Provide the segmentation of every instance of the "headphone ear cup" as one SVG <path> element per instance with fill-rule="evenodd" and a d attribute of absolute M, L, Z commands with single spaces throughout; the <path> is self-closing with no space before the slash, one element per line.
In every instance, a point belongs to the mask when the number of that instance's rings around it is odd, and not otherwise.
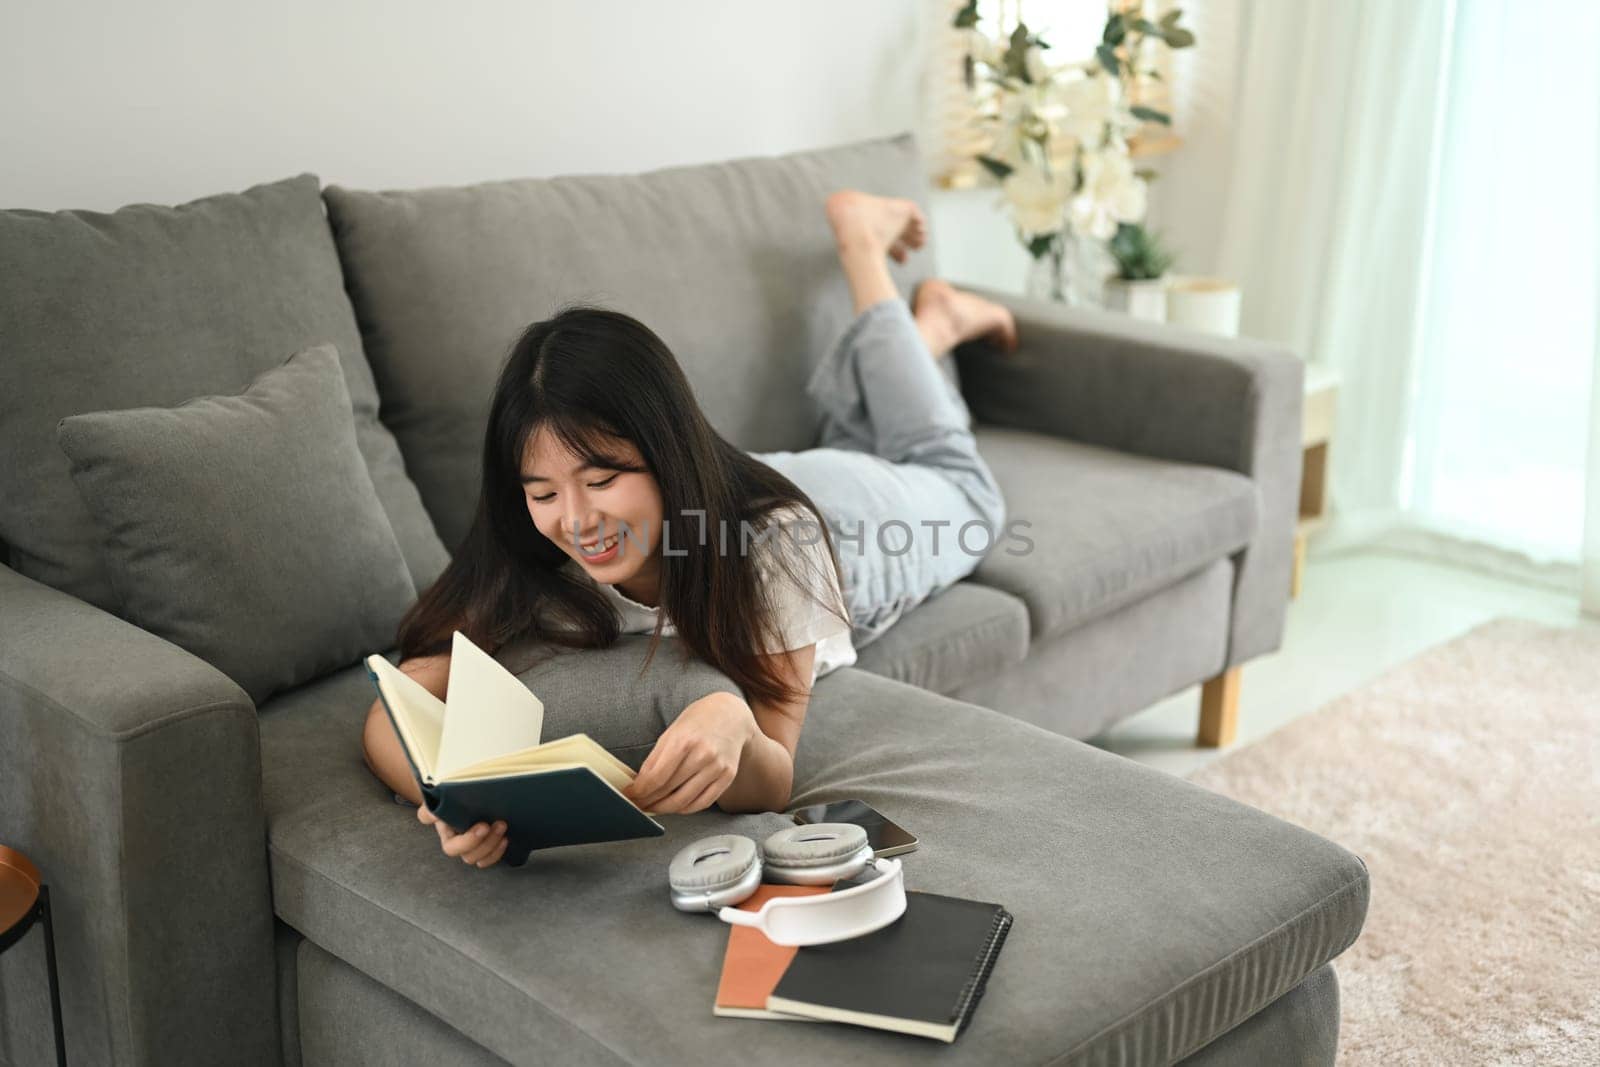
<path fill-rule="evenodd" d="M 761 882 L 763 864 L 754 842 L 740 835 L 718 835 L 699 840 L 681 849 L 670 862 L 668 875 L 673 905 L 683 911 L 711 911 L 743 901 L 752 895 Z"/>
<path fill-rule="evenodd" d="M 793 884 L 826 885 L 859 873 L 873 857 L 866 831 L 856 824 L 824 823 L 790 827 L 775 832 L 763 842 L 762 852 L 767 878 L 771 881 Z"/>

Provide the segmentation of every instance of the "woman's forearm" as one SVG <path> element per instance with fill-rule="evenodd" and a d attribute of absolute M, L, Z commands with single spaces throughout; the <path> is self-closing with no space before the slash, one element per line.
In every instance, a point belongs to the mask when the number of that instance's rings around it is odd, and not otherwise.
<path fill-rule="evenodd" d="M 752 718 L 752 736 L 743 748 L 738 775 L 717 803 L 726 812 L 783 811 L 788 805 L 793 789 L 794 766 L 792 753 L 796 751 L 808 704 L 815 652 L 815 645 L 771 656 L 785 682 L 800 695 L 783 701 L 748 704 L 738 699 L 739 706 Z"/>
<path fill-rule="evenodd" d="M 363 755 L 368 768 L 392 791 L 420 806 L 422 799 L 420 789 L 411 771 L 409 762 L 392 724 L 379 703 L 375 703 L 369 711 L 363 730 Z"/>
<path fill-rule="evenodd" d="M 792 789 L 794 768 L 792 758 L 783 745 L 756 728 L 742 752 L 739 769 L 734 781 L 716 802 L 724 812 L 748 812 L 781 811 L 787 806 Z"/>
<path fill-rule="evenodd" d="M 380 699 L 370 706 L 363 728 L 362 741 L 364 760 L 369 770 L 393 792 L 418 805 L 422 803 L 421 790 L 412 772 L 410 762 Z M 447 654 L 402 660 L 398 668 L 410 676 L 441 701 L 446 698 L 450 658 Z"/>

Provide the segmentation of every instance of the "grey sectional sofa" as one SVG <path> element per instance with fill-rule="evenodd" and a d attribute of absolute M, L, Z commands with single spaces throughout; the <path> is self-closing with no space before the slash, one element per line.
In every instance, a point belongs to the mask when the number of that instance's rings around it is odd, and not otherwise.
<path fill-rule="evenodd" d="M 332 341 L 342 356 L 360 449 L 415 584 L 429 583 L 470 520 L 489 384 L 516 328 L 573 298 L 610 302 L 650 322 L 680 356 L 718 428 L 749 449 L 804 448 L 815 426 L 799 386 L 849 311 L 819 203 L 839 185 L 924 198 L 923 170 L 909 137 L 626 177 L 582 177 L 395 193 L 323 189 L 309 175 L 183 206 L 91 213 L 0 212 L 0 581 L 0 841 L 32 856 L 52 886 L 69 1052 L 75 1063 L 668 1063 L 819 1062 L 1332 1063 L 1339 999 L 1331 962 L 1360 932 L 1369 891 L 1364 865 L 1330 841 L 1075 741 L 1150 702 L 1276 647 L 1282 629 L 1298 468 L 1299 363 L 1273 349 L 1014 300 L 1025 345 L 1014 358 L 963 349 L 958 365 L 987 455 L 1037 546 L 1029 557 L 990 556 L 976 576 L 921 608 L 816 689 L 798 756 L 793 804 L 862 797 L 922 836 L 906 867 L 909 887 L 1004 902 L 1017 920 L 970 1030 L 952 1047 L 847 1027 L 715 1019 L 710 1010 L 726 934 L 714 919 L 675 912 L 665 899 L 666 860 L 696 835 L 781 826 L 782 815 L 672 817 L 665 838 L 542 853 L 521 870 L 472 871 L 452 862 L 362 767 L 357 735 L 372 690 L 355 663 L 255 704 L 218 668 L 119 617 L 116 592 L 96 569 L 97 532 L 72 490 L 53 432 L 62 416 L 232 393 L 306 345 Z M 611 650 L 538 662 L 525 674 L 550 706 L 547 734 L 586 728 L 635 763 L 677 707 L 720 680 L 666 658 L 639 675 L 640 645 L 628 640 Z M 41 1062 L 50 1042 L 40 953 L 27 941 L 0 958 L 0 1062 Z M 930 269 L 927 252 L 898 273 L 905 291 Z"/>

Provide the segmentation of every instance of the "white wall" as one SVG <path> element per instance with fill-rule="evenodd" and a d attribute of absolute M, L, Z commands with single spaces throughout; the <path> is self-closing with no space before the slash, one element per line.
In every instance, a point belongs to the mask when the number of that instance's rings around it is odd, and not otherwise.
<path fill-rule="evenodd" d="M 479 0 L 453 5 L 431 0 L 280 0 L 274 3 L 66 0 L 11 5 L 0 47 L 0 207 L 111 209 L 135 201 L 172 203 L 311 170 L 327 182 L 374 188 L 460 183 L 508 177 L 620 171 L 803 149 L 924 128 L 923 82 L 929 33 L 942 8 L 925 0 L 816 0 L 785 4 L 706 0 Z M 990 192 L 938 195 L 934 225 L 943 270 L 965 280 L 1020 284 L 1020 261 Z"/>
<path fill-rule="evenodd" d="M 328 181 L 364 186 L 404 186 L 587 171 L 626 170 L 811 147 L 910 129 L 918 121 L 921 4 L 814 0 L 805 4 L 624 0 L 479 0 L 453 5 L 432 0 L 232 2 L 70 0 L 22 6 L 0 45 L 0 117 L 6 145 L 0 160 L 0 198 L 9 206 L 109 208 L 134 199 L 172 201 L 312 169 Z"/>
<path fill-rule="evenodd" d="M 1194 0 L 1184 3 L 1184 23 L 1195 30 L 1197 45 L 1173 52 L 1174 127 L 1184 143 L 1176 152 L 1148 161 L 1160 176 L 1151 184 L 1146 224 L 1161 233 L 1176 254 L 1175 272 L 1189 274 L 1218 273 L 1228 186 L 1231 179 L 1235 113 L 1238 107 L 1238 63 L 1243 35 L 1248 34 L 1250 0 Z M 1247 312 L 1243 332 L 1249 333 Z"/>

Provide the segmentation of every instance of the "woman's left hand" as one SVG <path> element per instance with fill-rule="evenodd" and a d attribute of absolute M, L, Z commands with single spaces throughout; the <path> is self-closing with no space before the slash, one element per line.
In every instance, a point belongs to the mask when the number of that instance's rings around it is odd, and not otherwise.
<path fill-rule="evenodd" d="M 738 772 L 742 751 L 758 730 L 751 708 L 735 694 L 716 692 L 694 702 L 662 734 L 625 793 L 641 810 L 658 814 L 688 813 L 706 809 L 731 786 Z"/>

